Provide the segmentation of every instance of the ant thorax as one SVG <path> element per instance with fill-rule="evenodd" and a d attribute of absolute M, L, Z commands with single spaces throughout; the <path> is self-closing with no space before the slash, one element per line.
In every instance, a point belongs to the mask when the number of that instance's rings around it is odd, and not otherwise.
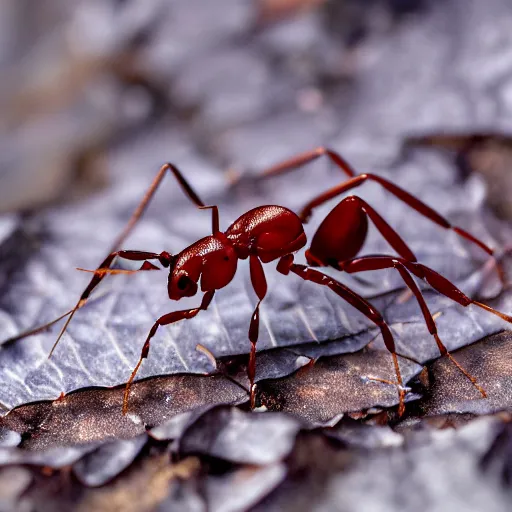
<path fill-rule="evenodd" d="M 251 254 L 257 255 L 264 263 L 275 260 L 282 256 L 299 249 L 305 245 L 306 239 L 301 221 L 295 213 L 284 207 L 273 205 L 267 205 L 252 209 L 237 219 L 226 231 L 226 236 L 232 244 L 239 258 L 244 259 Z"/>

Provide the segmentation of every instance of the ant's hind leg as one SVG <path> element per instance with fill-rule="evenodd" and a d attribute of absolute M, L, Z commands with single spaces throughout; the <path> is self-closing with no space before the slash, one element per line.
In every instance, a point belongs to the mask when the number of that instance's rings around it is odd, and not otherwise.
<path fill-rule="evenodd" d="M 405 391 L 398 361 L 394 338 L 388 325 L 380 313 L 368 302 L 362 297 L 352 290 L 329 276 L 306 266 L 293 263 L 293 255 L 288 255 L 281 258 L 276 269 L 285 275 L 292 272 L 302 279 L 307 281 L 311 281 L 317 284 L 328 287 L 341 298 L 347 302 L 373 322 L 380 329 L 386 349 L 391 353 L 396 377 L 396 384 L 385 380 L 380 380 L 385 383 L 394 385 L 398 388 L 399 398 L 398 415 L 402 416 L 405 411 Z"/>
<path fill-rule="evenodd" d="M 324 147 L 318 147 L 316 149 L 299 154 L 264 170 L 262 174 L 263 177 L 269 177 L 286 173 L 287 172 L 298 169 L 323 156 L 327 156 L 333 163 L 349 177 L 354 177 L 356 173 L 344 158 L 336 152 Z"/>
<path fill-rule="evenodd" d="M 447 357 L 458 369 L 474 386 L 484 398 L 487 396 L 485 390 L 478 384 L 477 379 L 466 370 L 451 354 L 441 340 L 438 334 L 436 323 L 418 286 L 410 274 L 406 267 L 406 263 L 403 263 L 397 259 L 390 256 L 371 256 L 367 257 L 362 257 L 346 262 L 342 265 L 342 269 L 349 273 L 353 273 L 370 270 L 377 270 L 385 268 L 394 268 L 398 271 L 406 285 L 415 297 L 421 310 L 429 332 L 434 338 L 441 354 Z M 409 263 L 408 266 L 412 268 L 416 265 Z"/>
<path fill-rule="evenodd" d="M 465 307 L 470 305 L 474 305 L 489 312 L 507 322 L 512 324 L 512 316 L 506 314 L 478 301 L 472 299 L 467 296 L 450 281 L 432 269 L 421 264 L 417 263 L 411 263 L 403 260 L 402 262 L 409 271 L 418 277 L 425 280 L 435 290 Z"/>

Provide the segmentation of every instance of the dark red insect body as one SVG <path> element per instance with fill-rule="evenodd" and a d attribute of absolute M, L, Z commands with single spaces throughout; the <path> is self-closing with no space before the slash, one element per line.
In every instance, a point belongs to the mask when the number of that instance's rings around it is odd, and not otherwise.
<path fill-rule="evenodd" d="M 287 254 L 295 252 L 304 246 L 307 241 L 301 220 L 295 213 L 281 206 L 261 206 L 247 212 L 234 222 L 226 231 L 226 235 L 232 244 L 239 258 L 244 259 L 254 253 L 263 263 L 267 263 Z"/>
<path fill-rule="evenodd" d="M 338 262 L 353 258 L 358 254 L 366 239 L 368 228 L 368 220 L 366 214 L 360 207 L 358 197 L 349 197 L 340 203 L 329 213 L 316 232 L 312 240 L 310 248 L 306 253 L 306 258 L 309 265 L 314 266 L 332 266 L 337 267 Z"/>
<path fill-rule="evenodd" d="M 380 330 L 386 347 L 392 355 L 397 382 L 384 382 L 398 386 L 400 399 L 399 414 L 403 414 L 405 394 L 392 332 L 381 314 L 367 301 L 345 285 L 313 268 L 329 266 L 350 273 L 387 268 L 395 268 L 417 301 L 428 329 L 442 354 L 447 356 L 485 397 L 485 392 L 473 377 L 451 356 L 438 335 L 436 325 L 414 277 L 422 279 L 439 292 L 465 307 L 474 304 L 512 323 L 512 317 L 469 298 L 452 283 L 433 270 L 417 262 L 416 256 L 393 228 L 364 200 L 356 196 L 350 196 L 343 199 L 331 210 L 314 235 L 305 255 L 309 266 L 294 263 L 294 253 L 306 245 L 307 241 L 303 226 L 317 206 L 368 181 L 374 181 L 421 214 L 446 229 L 450 229 L 492 255 L 493 250 L 464 230 L 453 226 L 438 213 L 410 194 L 382 177 L 370 174 L 357 175 L 341 156 L 327 148 L 319 148 L 284 162 L 265 171 L 262 176 L 266 177 L 288 172 L 324 155 L 329 158 L 350 178 L 310 201 L 298 215 L 284 207 L 271 205 L 257 207 L 243 214 L 224 232 L 220 232 L 217 206 L 206 206 L 174 165 L 164 164 L 123 232 L 114 244 L 110 253 L 93 273 L 93 277 L 74 308 L 49 324 L 19 335 L 16 339 L 42 331 L 68 315 L 50 355 L 61 338 L 76 311 L 85 304 L 91 292 L 107 274 L 129 273 L 160 269 L 148 260 L 155 260 L 169 269 L 168 294 L 171 301 L 195 295 L 199 290 L 203 293 L 201 304 L 196 308 L 171 312 L 159 318 L 152 327 L 143 346 L 139 360 L 127 382 L 123 404 L 123 414 L 127 411 L 130 387 L 143 360 L 148 356 L 151 340 L 159 327 L 196 316 L 200 311 L 208 308 L 216 291 L 228 285 L 236 273 L 238 260 L 249 258 L 251 282 L 258 299 L 250 324 L 248 333 L 251 349 L 247 373 L 250 383 L 251 406 L 255 405 L 255 363 L 259 326 L 259 307 L 267 292 L 267 284 L 262 264 L 278 260 L 277 270 L 286 276 L 291 272 L 302 279 L 327 287 L 372 321 Z M 212 235 L 203 238 L 176 254 L 118 250 L 146 208 L 167 171 L 173 174 L 186 194 L 200 209 L 212 209 Z M 370 220 L 399 256 L 379 255 L 357 257 L 366 239 Z M 116 257 L 143 262 L 139 270 L 131 271 L 109 268 Z"/>
<path fill-rule="evenodd" d="M 307 240 L 300 220 L 295 213 L 283 207 L 275 206 L 262 206 L 247 212 L 238 219 L 223 233 L 219 231 L 194 243 L 171 259 L 168 286 L 169 299 L 175 300 L 194 295 L 198 289 L 197 284 L 200 279 L 200 287 L 203 292 L 214 291 L 224 287 L 232 280 L 236 272 L 238 259 L 246 259 L 252 255 L 257 257 L 261 262 L 266 263 L 298 250 L 304 246 Z"/>

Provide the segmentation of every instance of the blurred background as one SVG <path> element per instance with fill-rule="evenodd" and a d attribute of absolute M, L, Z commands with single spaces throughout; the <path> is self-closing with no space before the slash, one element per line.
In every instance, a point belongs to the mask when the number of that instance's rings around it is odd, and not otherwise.
<path fill-rule="evenodd" d="M 471 83 L 464 98 L 457 97 L 458 84 L 443 79 L 455 51 L 460 53 L 460 73 L 468 74 L 478 87 L 484 79 L 467 67 L 467 52 L 483 61 L 479 47 L 502 54 L 502 40 L 495 41 L 484 24 L 486 19 L 497 23 L 509 9 L 507 2 L 490 2 L 415 0 L 148 0 L 2 0 L 0 12 L 0 211 L 22 211 L 53 201 L 69 201 L 94 192 L 126 176 L 129 168 L 151 176 L 162 160 L 191 159 L 223 171 L 243 171 L 249 167 L 260 168 L 286 156 L 322 144 L 332 144 L 363 166 L 395 159 L 403 134 L 436 128 L 463 128 L 471 120 L 489 124 L 489 112 L 465 103 L 471 99 Z M 453 29 L 463 41 L 451 41 Z M 495 75 L 502 69 L 490 63 Z M 472 32 L 472 23 L 483 28 Z"/>
<path fill-rule="evenodd" d="M 446 0 L 74 0 L 2 0 L 0 12 L 0 212 L 21 211 L 56 200 L 67 201 L 93 192 L 127 175 L 128 167 L 150 175 L 163 160 L 191 159 L 219 170 L 242 171 L 249 167 L 259 168 L 285 156 L 323 144 L 333 145 L 361 167 L 385 165 L 397 157 L 405 137 L 434 132 L 493 135 L 511 132 L 512 96 L 510 90 L 512 6 L 505 0 Z M 476 140 L 461 138 L 440 141 L 451 150 L 474 149 L 471 162 L 489 172 L 496 190 L 510 189 L 509 181 L 494 169 L 504 162 L 481 157 L 489 138 Z M 510 214 L 508 203 L 501 200 L 501 209 Z M 499 140 L 497 145 L 508 150 L 508 141 Z"/>

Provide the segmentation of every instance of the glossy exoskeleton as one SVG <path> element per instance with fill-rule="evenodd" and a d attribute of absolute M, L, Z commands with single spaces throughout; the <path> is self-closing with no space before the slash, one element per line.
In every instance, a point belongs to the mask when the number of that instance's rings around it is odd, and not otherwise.
<path fill-rule="evenodd" d="M 127 412 L 130 387 L 144 358 L 148 357 L 151 340 L 159 327 L 195 317 L 199 312 L 208 308 L 216 291 L 228 285 L 236 273 L 238 260 L 249 259 L 251 281 L 258 300 L 250 322 L 248 335 L 251 345 L 247 374 L 250 384 L 251 407 L 255 404 L 255 365 L 259 326 L 259 307 L 268 290 L 263 265 L 277 260 L 277 270 L 285 275 L 292 273 L 302 279 L 327 287 L 373 322 L 380 330 L 386 347 L 392 355 L 396 377 L 396 385 L 399 392 L 399 414 L 403 414 L 405 393 L 392 332 L 383 317 L 369 302 L 342 283 L 312 267 L 330 267 L 350 273 L 389 268 L 395 268 L 418 303 L 428 328 L 442 355 L 446 355 L 485 397 L 486 393 L 473 376 L 454 359 L 440 339 L 434 319 L 413 276 L 424 280 L 437 291 L 465 307 L 472 305 L 482 308 L 512 323 L 512 317 L 470 298 L 440 274 L 418 262 L 416 256 L 400 236 L 367 202 L 355 195 L 345 197 L 331 210 L 313 236 L 306 254 L 307 265 L 295 263 L 293 254 L 308 243 L 303 227 L 316 207 L 369 181 L 376 182 L 397 198 L 443 228 L 451 230 L 478 246 L 492 256 L 494 251 L 480 240 L 450 222 L 424 203 L 387 179 L 370 173 L 357 175 L 345 160 L 334 151 L 322 147 L 297 156 L 266 170 L 261 176 L 267 177 L 285 173 L 298 168 L 322 156 L 326 156 L 350 178 L 313 199 L 297 214 L 282 206 L 272 205 L 261 206 L 244 213 L 223 232 L 220 230 L 218 206 L 206 206 L 176 167 L 169 163 L 163 165 L 124 230 L 115 242 L 109 254 L 93 273 L 93 277 L 74 308 L 50 323 L 19 335 L 16 339 L 42 331 L 62 318 L 68 317 L 52 349 L 51 354 L 60 340 L 76 311 L 85 304 L 90 294 L 106 275 L 159 269 L 151 260 L 169 269 L 168 282 L 168 296 L 172 300 L 193 296 L 200 290 L 203 295 L 200 305 L 196 308 L 174 311 L 158 318 L 152 327 L 143 345 L 139 359 L 127 382 L 123 402 L 123 415 Z M 145 210 L 163 178 L 169 172 L 174 176 L 192 202 L 200 209 L 212 209 L 212 234 L 197 241 L 176 254 L 128 250 L 118 250 Z M 358 256 L 366 237 L 370 220 L 396 252 L 397 256 L 387 255 Z M 139 270 L 132 271 L 109 268 L 116 257 L 143 262 Z"/>

